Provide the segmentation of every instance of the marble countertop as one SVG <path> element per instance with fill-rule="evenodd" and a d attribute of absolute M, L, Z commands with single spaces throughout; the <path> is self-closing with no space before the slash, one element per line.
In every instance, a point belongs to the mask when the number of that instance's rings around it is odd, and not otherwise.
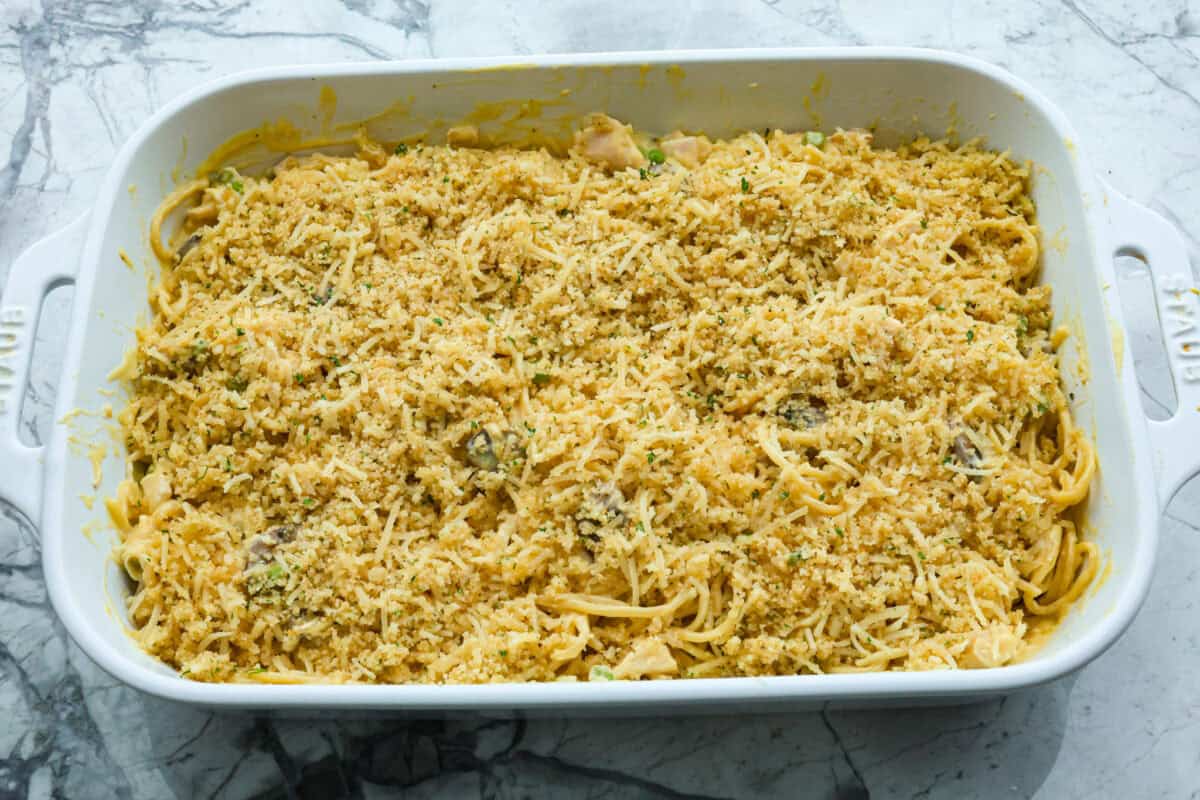
<path fill-rule="evenodd" d="M 228 797 L 313 798 L 389 796 L 404 786 L 411 797 L 1097 797 L 1198 797 L 1200 786 L 1200 480 L 1171 503 L 1162 525 L 1163 551 L 1149 598 L 1130 630 L 1109 652 L 1074 676 L 1001 699 L 967 707 L 639 720 L 435 721 L 329 719 L 301 721 L 237 714 L 217 715 L 140 695 L 101 672 L 71 643 L 49 606 L 40 573 L 38 537 L 16 514 L 0 506 L 0 708 L 0 797 Z M 1200 9 L 1175 0 L 1152 4 L 1115 0 L 1031 0 L 969 5 L 948 0 L 915 3 L 670 0 L 652 4 L 438 0 L 324 0 L 221 3 L 217 0 L 6 0 L 0 12 L 0 281 L 18 252 L 89 208 L 116 149 L 162 103 L 202 81 L 244 68 L 287 63 L 659 48 L 895 44 L 945 48 L 971 54 L 1008 68 L 1039 87 L 1075 121 L 1084 147 L 1115 186 L 1173 219 L 1187 237 L 1194 265 L 1200 258 Z M 23 426 L 35 440 L 49 429 L 68 288 L 52 294 Z M 1168 375 L 1142 335 L 1131 339 L 1147 406 L 1161 416 L 1170 396 Z M 1124 265 L 1120 288 L 1132 320 L 1146 320 L 1146 275 Z"/>

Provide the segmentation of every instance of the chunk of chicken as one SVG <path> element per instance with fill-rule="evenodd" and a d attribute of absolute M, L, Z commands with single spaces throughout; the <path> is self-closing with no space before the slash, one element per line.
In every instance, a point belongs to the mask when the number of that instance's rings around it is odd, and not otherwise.
<path fill-rule="evenodd" d="M 667 645 L 662 641 L 655 639 L 647 639 L 637 643 L 632 650 L 613 670 L 614 677 L 618 679 L 635 679 L 646 676 L 677 674 L 678 666 Z"/>
<path fill-rule="evenodd" d="M 971 643 L 963 653 L 959 660 L 961 666 L 968 668 L 985 668 L 998 667 L 1008 663 L 1016 656 L 1021 644 L 1020 638 L 1010 629 L 999 626 L 995 626 L 978 631 L 973 634 Z"/>
<path fill-rule="evenodd" d="M 711 142 L 704 136 L 690 136 L 676 130 L 660 141 L 660 148 L 667 157 L 674 159 L 684 166 L 691 168 L 699 166 L 708 156 L 712 149 Z"/>
<path fill-rule="evenodd" d="M 144 502 L 143 511 L 151 514 L 164 502 L 172 497 L 172 490 L 168 479 L 159 472 L 153 472 L 143 477 L 140 483 Z"/>
<path fill-rule="evenodd" d="M 603 114 L 593 114 L 587 119 L 588 124 L 576 134 L 575 143 L 581 154 L 588 160 L 602 165 L 613 170 L 622 170 L 630 167 L 641 168 L 647 165 L 648 161 L 634 140 L 631 127 Z"/>

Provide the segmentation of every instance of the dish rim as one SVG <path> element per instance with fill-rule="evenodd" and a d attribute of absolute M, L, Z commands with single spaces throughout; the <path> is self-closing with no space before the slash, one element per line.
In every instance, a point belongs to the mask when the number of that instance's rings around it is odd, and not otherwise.
<path fill-rule="evenodd" d="M 926 698 L 947 700 L 997 694 L 1048 682 L 1081 668 L 1112 645 L 1132 621 L 1147 594 L 1160 532 L 1146 430 L 1130 369 L 1116 376 L 1134 462 L 1143 466 L 1135 471 L 1137 540 L 1133 562 L 1126 565 L 1128 584 L 1105 617 L 1051 656 L 991 669 L 687 679 L 644 681 L 465 684 L 259 684 L 203 683 L 157 672 L 115 650 L 99 635 L 66 586 L 69 578 L 63 555 L 67 540 L 61 525 L 65 484 L 66 434 L 56 423 L 46 448 L 42 512 L 43 567 L 51 603 L 78 646 L 107 672 L 135 688 L 160 698 L 223 707 L 317 708 L 321 707 L 468 710 L 624 707 L 760 702 L 875 701 Z M 301 65 L 259 68 L 227 75 L 191 89 L 171 101 L 142 124 L 118 152 L 98 193 L 82 250 L 54 419 L 65 416 L 78 389 L 76 371 L 83 358 L 86 317 L 98 271 L 102 238 L 123 178 L 136 152 L 170 119 L 197 102 L 239 86 L 273 81 L 481 71 L 498 68 L 551 68 L 781 61 L 903 61 L 927 63 L 974 73 L 1016 92 L 1045 119 L 1061 141 L 1079 142 L 1072 125 L 1059 109 L 1032 86 L 1003 69 L 973 57 L 931 49 L 896 47 L 826 47 L 740 50 L 709 49 L 472 58 Z M 1087 250 L 1100 283 L 1115 283 L 1112 255 L 1102 250 L 1109 240 L 1102 224 L 1104 189 L 1077 146 L 1069 162 L 1086 208 L 1081 234 L 1087 237 Z M 1125 330 L 1118 310 L 1109 309 L 1110 316 Z"/>

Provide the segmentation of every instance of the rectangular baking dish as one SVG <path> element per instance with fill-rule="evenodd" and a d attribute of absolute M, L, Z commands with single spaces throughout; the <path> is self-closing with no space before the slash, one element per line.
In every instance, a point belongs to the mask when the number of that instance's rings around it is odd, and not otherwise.
<path fill-rule="evenodd" d="M 1159 510 L 1198 463 L 1200 380 L 1200 346 L 1189 319 L 1199 316 L 1182 239 L 1165 220 L 1105 187 L 1088 165 L 1064 116 L 1034 89 L 995 67 L 954 54 L 906 49 L 827 49 L 606 54 L 538 57 L 515 63 L 491 59 L 294 67 L 254 71 L 219 80 L 173 102 L 142 126 L 118 154 L 90 215 L 28 250 L 13 266 L 0 313 L 0 493 L 41 529 L 45 577 L 54 607 L 81 648 L 112 675 L 141 690 L 170 699 L 227 707 L 352 708 L 505 713 L 647 713 L 965 701 L 1048 681 L 1079 668 L 1110 646 L 1131 621 L 1146 593 L 1157 543 Z M 1079 423 L 1095 437 L 1100 467 L 1086 511 L 1089 535 L 1100 544 L 1109 568 L 1043 647 L 1024 663 L 989 670 L 628 682 L 435 686 L 395 685 L 220 685 L 187 681 L 139 650 L 127 633 L 123 577 L 110 557 L 116 534 L 103 525 L 102 502 L 89 511 L 80 496 L 110 497 L 124 472 L 120 447 L 108 447 L 97 488 L 87 447 L 78 445 L 79 408 L 92 414 L 123 402 L 106 377 L 132 343 L 132 328 L 148 314 L 146 270 L 125 267 L 120 251 L 147 270 L 153 262 L 147 239 L 148 217 L 175 180 L 186 178 L 214 148 L 249 127 L 285 119 L 310 136 L 336 140 L 340 124 L 363 120 L 371 136 L 387 141 L 421 133 L 440 143 L 446 127 L 470 117 L 495 139 L 564 135 L 582 114 L 599 109 L 650 133 L 682 128 L 720 136 L 767 127 L 790 129 L 872 127 L 883 144 L 921 133 L 985 136 L 989 146 L 1035 163 L 1034 193 L 1045 238 L 1043 279 L 1054 288 L 1054 312 L 1074 333 L 1062 352 L 1063 372 Z M 1165 423 L 1143 417 L 1114 286 L 1113 255 L 1139 254 L 1152 269 L 1181 411 Z M 43 449 L 26 447 L 16 438 L 17 419 L 40 301 L 50 288 L 67 281 L 76 287 L 54 429 Z M 279 124 L 259 138 L 304 139 Z"/>

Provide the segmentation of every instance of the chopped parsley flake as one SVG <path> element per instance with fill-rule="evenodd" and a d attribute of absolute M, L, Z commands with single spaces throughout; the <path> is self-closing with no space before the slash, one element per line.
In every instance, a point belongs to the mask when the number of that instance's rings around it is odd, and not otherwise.
<path fill-rule="evenodd" d="M 209 176 L 210 182 L 220 185 L 227 185 L 240 195 L 244 189 L 244 185 L 236 171 L 232 168 L 226 167 Z"/>
<path fill-rule="evenodd" d="M 533 377 L 533 383 L 538 386 L 545 386 L 550 380 L 550 375 L 546 373 L 536 373 Z"/>
<path fill-rule="evenodd" d="M 609 668 L 602 665 L 597 665 L 592 667 L 589 673 L 589 681 L 611 681 L 616 678 Z"/>
<path fill-rule="evenodd" d="M 750 189 L 750 185 L 748 180 L 744 177 L 742 177 L 740 183 L 741 191 L 744 193 L 748 193 Z"/>

